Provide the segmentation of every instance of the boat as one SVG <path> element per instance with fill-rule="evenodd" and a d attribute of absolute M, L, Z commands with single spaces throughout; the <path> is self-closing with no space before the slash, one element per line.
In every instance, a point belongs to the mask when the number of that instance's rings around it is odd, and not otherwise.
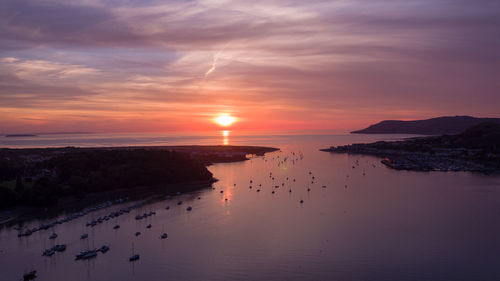
<path fill-rule="evenodd" d="M 77 260 L 82 259 L 86 259 L 90 258 L 94 256 L 96 256 L 96 250 L 84 250 L 79 253 L 80 254 L 75 255 L 75 259 Z"/>
<path fill-rule="evenodd" d="M 132 262 L 138 260 L 140 257 L 140 255 L 136 254 L 134 254 L 134 243 L 132 243 L 132 256 L 130 256 L 129 261 Z"/>
<path fill-rule="evenodd" d="M 84 250 L 79 253 L 75 255 L 75 259 L 78 260 L 82 258 L 85 254 L 89 252 L 88 250 Z"/>
<path fill-rule="evenodd" d="M 89 259 L 93 258 L 97 256 L 97 254 L 96 250 L 92 250 L 94 251 L 91 251 L 83 256 L 81 259 Z"/>
<path fill-rule="evenodd" d="M 51 249 L 58 252 L 62 252 L 66 250 L 66 245 L 64 244 L 60 245 L 56 245 Z"/>
<path fill-rule="evenodd" d="M 141 255 L 136 254 L 136 255 L 131 256 L 129 259 L 130 263 L 131 262 L 139 260 L 140 256 Z"/>
<path fill-rule="evenodd" d="M 42 256 L 51 256 L 56 252 L 52 249 L 46 249 L 42 254 Z"/>
<path fill-rule="evenodd" d="M 102 247 L 97 250 L 101 252 L 101 253 L 105 253 L 110 250 L 109 246 L 105 245 L 102 246 Z"/>
<path fill-rule="evenodd" d="M 32 270 L 32 271 L 23 275 L 23 279 L 24 281 L 33 280 L 37 277 L 36 275 L 37 271 L 36 270 Z"/>

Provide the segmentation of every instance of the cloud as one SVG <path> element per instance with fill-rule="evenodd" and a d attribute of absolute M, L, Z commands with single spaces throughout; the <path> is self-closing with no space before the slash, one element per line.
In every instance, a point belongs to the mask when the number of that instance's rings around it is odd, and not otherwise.
<path fill-rule="evenodd" d="M 99 74 L 99 70 L 80 65 L 65 64 L 42 60 L 23 60 L 16 58 L 9 57 L 0 59 L 1 66 L 0 67 L 6 71 L 13 74 L 19 78 L 32 80 L 49 77 L 54 77 L 58 79 L 62 79 L 81 76 L 95 75 Z"/>
<path fill-rule="evenodd" d="M 103 118 L 141 118 L 141 112 L 169 121 L 192 118 L 193 122 L 203 123 L 202 118 L 222 109 L 246 115 L 246 120 L 260 120 L 264 115 L 269 124 L 283 124 L 283 118 L 291 119 L 285 123 L 303 124 L 304 115 L 312 119 L 306 123 L 327 123 L 337 127 L 334 118 L 350 118 L 362 120 L 387 118 L 415 118 L 447 114 L 496 115 L 498 110 L 500 83 L 496 76 L 500 59 L 499 19 L 500 2 L 491 0 L 467 1 L 463 0 L 381 1 L 360 0 L 344 1 L 235 1 L 215 0 L 193 1 L 129 1 L 121 2 L 102 0 L 70 1 L 46 0 L 5 0 L 0 5 L 0 115 L 8 109 L 11 122 L 16 122 L 15 111 L 30 112 L 43 117 L 52 107 L 65 116 L 73 110 L 89 124 Z"/>

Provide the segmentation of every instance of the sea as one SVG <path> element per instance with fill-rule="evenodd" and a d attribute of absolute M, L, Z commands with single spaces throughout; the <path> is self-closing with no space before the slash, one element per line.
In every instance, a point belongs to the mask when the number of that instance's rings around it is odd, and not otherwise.
<path fill-rule="evenodd" d="M 309 134 L 285 132 L 250 134 L 226 131 L 207 134 L 53 134 L 14 138 L 0 137 L 0 147 L 20 148 L 33 147 L 66 147 L 181 145 L 254 145 L 275 147 L 281 150 L 240 162 L 216 164 L 207 167 L 218 180 L 211 187 L 142 204 L 128 213 L 91 227 L 87 223 L 117 210 L 138 204 L 143 201 L 113 202 L 110 206 L 96 210 L 78 218 L 26 237 L 18 237 L 19 228 L 30 228 L 62 218 L 80 210 L 69 210 L 56 217 L 31 220 L 23 224 L 0 228 L 0 280 L 20 280 L 25 272 L 37 270 L 37 280 L 309 280 L 379 281 L 392 280 L 409 281 L 438 280 L 500 280 L 500 176 L 466 172 L 424 172 L 392 170 L 382 165 L 378 157 L 320 152 L 321 148 L 354 143 L 402 139 L 412 136 L 400 135 Z M 97 248 L 108 245 L 110 250 L 88 260 L 75 260 L 75 255 L 83 250 Z M 67 244 L 66 250 L 47 257 L 41 253 L 56 244 Z M 138 220 L 134 217 L 150 212 L 157 214 Z M 129 262 L 129 256 L 140 254 L 140 260 Z M 83 233 L 89 234 L 87 239 L 79 239 Z M 56 239 L 48 239 L 54 233 L 58 234 Z M 166 232 L 169 238 L 159 238 Z"/>

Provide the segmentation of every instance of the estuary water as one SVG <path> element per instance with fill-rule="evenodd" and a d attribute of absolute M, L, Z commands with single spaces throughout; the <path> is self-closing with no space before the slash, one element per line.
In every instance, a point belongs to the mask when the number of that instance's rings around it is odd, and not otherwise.
<path fill-rule="evenodd" d="M 138 202 L 114 204 L 48 230 L 39 231 L 30 236 L 19 238 L 14 227 L 0 229 L 0 280 L 19 280 L 25 272 L 36 269 L 40 280 L 360 280 L 500 280 L 500 176 L 460 172 L 416 172 L 391 170 L 380 164 L 380 158 L 326 153 L 317 150 L 334 145 L 402 138 L 407 136 L 354 135 L 235 135 L 229 132 L 207 136 L 139 135 L 55 135 L 30 138 L 1 138 L 0 147 L 163 145 L 202 144 L 263 145 L 277 147 L 282 150 L 242 162 L 211 165 L 209 169 L 219 181 L 209 188 L 143 205 L 121 216 L 91 227 L 85 223 Z M 75 254 L 85 249 L 97 248 L 107 244 L 111 249 L 90 260 L 75 260 Z M 41 252 L 55 244 L 67 244 L 67 250 L 46 258 Z M 55 219 L 28 221 L 23 227 L 33 227 Z M 134 216 L 151 211 L 157 213 L 139 221 Z M 140 260 L 133 262 L 128 260 L 132 254 L 140 254 Z M 57 239 L 49 240 L 51 233 L 57 233 Z M 88 239 L 79 239 L 82 233 L 88 233 Z M 159 239 L 162 233 L 168 233 L 168 239 Z"/>

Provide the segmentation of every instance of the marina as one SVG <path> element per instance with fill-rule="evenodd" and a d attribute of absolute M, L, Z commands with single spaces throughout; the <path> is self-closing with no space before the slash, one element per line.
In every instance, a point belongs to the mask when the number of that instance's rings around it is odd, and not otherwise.
<path fill-rule="evenodd" d="M 351 252 L 361 256 L 373 251 L 383 252 L 377 245 L 391 251 L 388 257 L 378 254 L 365 261 L 380 268 L 385 266 L 378 261 L 392 257 L 401 257 L 391 246 L 394 241 L 419 241 L 418 236 L 408 235 L 407 229 L 419 229 L 427 238 L 421 257 L 429 260 L 429 266 L 439 259 L 448 257 L 448 251 L 434 252 L 436 243 L 460 248 L 461 240 L 478 234 L 491 224 L 477 225 L 475 229 L 454 228 L 457 236 L 452 239 L 440 235 L 442 227 L 449 227 L 455 211 L 468 202 L 479 200 L 484 203 L 475 206 L 471 214 L 461 218 L 470 224 L 474 214 L 493 219 L 500 197 L 495 188 L 499 184 L 497 176 L 483 177 L 468 173 L 401 172 L 388 169 L 375 157 L 325 153 L 317 150 L 323 144 L 344 141 L 334 137 L 316 137 L 318 144 L 308 145 L 296 138 L 288 137 L 288 143 L 281 146 L 281 150 L 242 162 L 217 164 L 209 167 L 218 180 L 212 187 L 197 191 L 164 196 L 164 199 L 153 201 L 124 199 L 100 203 L 92 207 L 52 219 L 28 221 L 22 225 L 0 229 L 0 261 L 12 269 L 5 273 L 15 279 L 33 269 L 37 271 L 37 280 L 51 280 L 64 277 L 66 270 L 83 273 L 75 275 L 75 280 L 135 280 L 155 278 L 156 274 L 170 274 L 174 279 L 197 280 L 209 272 L 220 279 L 250 280 L 258 276 L 276 278 L 285 276 L 291 280 L 301 280 L 314 267 L 314 278 L 346 276 L 332 270 L 331 263 L 336 264 L 335 260 L 346 260 L 345 253 Z M 205 259 L 208 264 L 224 264 L 231 268 L 225 271 L 205 270 L 187 270 L 187 264 Z M 273 258 L 274 251 L 305 266 L 303 270 L 298 271 Z M 477 250 L 500 249 L 500 245 L 477 238 L 474 243 Z M 496 267 L 483 264 L 480 268 L 466 267 L 460 272 L 466 276 L 486 269 L 495 274 Z M 123 262 L 133 262 L 133 269 L 111 272 L 105 270 L 110 265 L 119 267 Z M 377 273 L 366 268 L 360 269 L 357 262 L 352 259 L 349 263 L 353 269 L 372 275 Z M 419 272 L 420 265 L 414 264 L 404 269 L 425 279 Z M 356 244 L 375 240 L 381 242 L 356 250 Z M 234 264 L 244 256 L 249 257 L 255 265 Z M 381 276 L 400 279 L 404 273 L 396 271 Z M 18 237 L 18 233 L 29 229 L 39 229 L 30 235 Z M 410 223 L 404 219 L 410 215 L 420 218 Z M 389 190 L 394 197 L 384 204 L 377 203 L 387 199 Z M 403 203 L 407 211 L 394 213 Z M 66 250 L 56 251 L 56 245 L 66 245 Z M 294 235 L 300 229 L 308 230 L 299 236 Z M 273 269 L 266 264 L 280 265 L 280 269 Z M 57 233 L 57 239 L 47 239 L 53 233 Z M 130 252 L 130 243 L 135 243 L 135 250 Z M 472 192 L 479 186 L 484 192 Z M 372 223 L 367 223 L 365 217 L 371 217 Z M 237 273 L 244 272 L 248 279 Z M 303 259 L 304 254 L 309 257 L 308 261 Z M 54 240 L 59 243 L 48 246 Z M 17 263 L 21 259 L 28 263 Z"/>

